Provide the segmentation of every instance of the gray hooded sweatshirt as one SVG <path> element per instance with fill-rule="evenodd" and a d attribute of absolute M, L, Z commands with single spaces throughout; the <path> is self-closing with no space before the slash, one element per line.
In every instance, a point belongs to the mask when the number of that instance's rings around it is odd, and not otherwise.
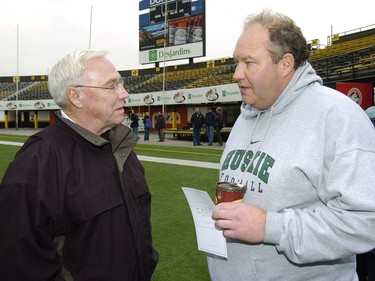
<path fill-rule="evenodd" d="M 220 162 L 220 181 L 238 182 L 247 186 L 244 202 L 264 208 L 267 212 L 264 243 L 255 245 L 236 240 L 227 239 L 228 259 L 207 255 L 210 277 L 215 281 L 228 281 L 253 280 L 268 281 L 272 280 L 299 281 L 357 281 L 355 255 L 371 250 L 375 245 L 375 131 L 369 119 L 361 108 L 348 97 L 332 89 L 322 86 L 322 82 L 308 62 L 303 66 L 298 68 L 288 86 L 269 109 L 260 111 L 248 105 L 242 105 L 242 111 L 231 132 Z"/>

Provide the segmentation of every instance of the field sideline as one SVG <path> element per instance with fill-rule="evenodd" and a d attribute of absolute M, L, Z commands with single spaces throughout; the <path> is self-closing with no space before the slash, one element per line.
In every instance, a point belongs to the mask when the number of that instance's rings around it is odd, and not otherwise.
<path fill-rule="evenodd" d="M 138 155 L 139 160 L 157 163 L 173 164 L 174 165 L 188 166 L 205 168 L 214 169 L 219 169 L 219 163 L 204 162 L 200 161 L 186 160 L 181 159 L 165 158 L 149 156 L 146 156 Z M 23 144 L 22 142 L 0 141 L 0 145 L 19 146 L 20 148 Z M 175 150 L 169 150 L 169 151 L 170 152 L 175 152 L 184 154 L 188 154 L 207 155 L 204 153 L 199 153 L 187 152 Z M 151 149 L 149 150 L 156 151 L 168 151 L 164 149 Z M 148 149 L 144 149 L 142 150 L 146 150 Z"/>

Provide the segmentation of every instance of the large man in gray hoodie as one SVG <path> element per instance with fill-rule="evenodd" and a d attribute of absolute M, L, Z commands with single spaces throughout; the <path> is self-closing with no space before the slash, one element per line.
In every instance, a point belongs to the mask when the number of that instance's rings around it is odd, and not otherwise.
<path fill-rule="evenodd" d="M 286 280 L 357 281 L 355 257 L 357 253 L 365 252 L 375 247 L 375 132 L 369 119 L 361 108 L 347 97 L 332 89 L 322 86 L 322 81 L 308 62 L 308 53 L 304 36 L 292 20 L 285 16 L 265 10 L 261 14 L 249 17 L 234 49 L 234 58 L 238 63 L 233 77 L 237 81 L 242 97 L 242 111 L 232 130 L 220 163 L 220 180 L 246 185 L 247 189 L 243 203 L 219 203 L 212 215 L 215 220 L 216 227 L 223 229 L 223 234 L 227 239 L 228 259 L 208 255 L 208 264 L 211 278 L 215 281 L 242 280 Z"/>

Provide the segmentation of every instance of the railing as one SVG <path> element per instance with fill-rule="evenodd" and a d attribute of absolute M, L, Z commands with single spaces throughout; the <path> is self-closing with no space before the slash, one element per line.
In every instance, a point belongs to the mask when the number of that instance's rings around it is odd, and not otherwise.
<path fill-rule="evenodd" d="M 365 37 L 343 42 L 328 46 L 328 47 L 314 51 L 311 52 L 309 57 L 310 61 L 313 61 L 318 59 L 325 58 L 337 55 L 355 51 L 368 47 L 370 47 L 375 46 L 375 35 L 370 35 L 372 36 L 367 36 Z"/>
<path fill-rule="evenodd" d="M 337 33 L 327 36 L 327 44 L 328 46 L 333 45 L 335 41 L 339 41 L 343 36 L 348 37 L 351 35 L 356 36 L 360 36 L 360 33 L 364 33 L 367 31 L 375 29 L 375 24 L 371 24 L 373 25 L 370 25 L 358 28 L 343 32 Z"/>

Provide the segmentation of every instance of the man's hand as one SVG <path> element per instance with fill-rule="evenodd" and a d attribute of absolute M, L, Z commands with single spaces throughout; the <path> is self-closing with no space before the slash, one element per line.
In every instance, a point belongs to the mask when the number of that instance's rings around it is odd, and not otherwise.
<path fill-rule="evenodd" d="M 226 238 L 238 239 L 244 241 L 252 243 L 262 243 L 264 239 L 265 226 L 266 220 L 266 211 L 256 206 L 242 203 L 221 203 L 216 206 L 216 210 L 213 212 L 212 217 L 215 221 L 215 226 L 224 230 L 223 233 Z"/>

